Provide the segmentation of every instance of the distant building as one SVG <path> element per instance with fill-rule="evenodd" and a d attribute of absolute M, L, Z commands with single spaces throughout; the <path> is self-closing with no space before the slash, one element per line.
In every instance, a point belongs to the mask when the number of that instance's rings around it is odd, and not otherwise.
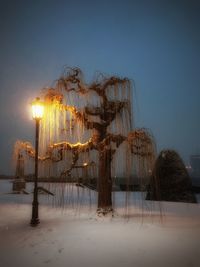
<path fill-rule="evenodd" d="M 192 170 L 191 174 L 192 176 L 192 177 L 196 178 L 194 177 L 199 177 L 200 179 L 200 155 L 196 154 L 198 155 L 191 155 L 190 158 L 190 163 Z"/>

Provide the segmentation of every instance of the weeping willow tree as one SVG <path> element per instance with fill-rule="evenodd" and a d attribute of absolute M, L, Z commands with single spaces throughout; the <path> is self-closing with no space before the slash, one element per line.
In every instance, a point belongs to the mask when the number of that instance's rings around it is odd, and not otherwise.
<path fill-rule="evenodd" d="M 153 139 L 146 129 L 135 129 L 133 126 L 132 107 L 131 102 L 133 99 L 131 81 L 126 78 L 122 79 L 117 77 L 106 77 L 99 75 L 95 81 L 90 84 L 86 84 L 80 69 L 76 68 L 74 69 L 66 69 L 60 78 L 56 80 L 55 85 L 51 88 L 46 88 L 42 90 L 41 95 L 45 104 L 45 114 L 41 124 L 40 135 L 40 148 L 39 152 L 40 170 L 41 175 L 55 178 L 60 177 L 64 178 L 71 177 L 72 172 L 75 170 L 80 172 L 79 165 L 83 169 L 87 168 L 87 175 L 95 176 L 97 180 L 98 204 L 98 212 L 105 214 L 113 210 L 112 193 L 113 177 L 115 177 L 119 171 L 126 181 L 128 191 L 130 177 L 137 175 L 144 178 L 148 176 L 154 162 L 155 148 Z M 35 150 L 29 142 L 17 141 L 15 145 L 15 152 L 16 158 L 19 153 L 25 152 L 27 160 L 35 157 Z M 95 166 L 95 171 L 91 166 Z"/>

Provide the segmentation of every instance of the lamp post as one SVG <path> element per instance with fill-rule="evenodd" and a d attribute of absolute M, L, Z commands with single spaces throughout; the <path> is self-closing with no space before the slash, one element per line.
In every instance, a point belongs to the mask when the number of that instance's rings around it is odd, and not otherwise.
<path fill-rule="evenodd" d="M 39 139 L 39 130 L 40 120 L 41 120 L 43 116 L 44 108 L 43 104 L 38 97 L 37 99 L 36 97 L 35 101 L 32 102 L 32 116 L 36 123 L 35 140 L 35 168 L 34 187 L 34 191 L 32 207 L 32 214 L 31 223 L 30 221 L 31 226 L 36 226 L 39 224 L 38 205 L 39 205 L 38 200 L 38 157 Z"/>

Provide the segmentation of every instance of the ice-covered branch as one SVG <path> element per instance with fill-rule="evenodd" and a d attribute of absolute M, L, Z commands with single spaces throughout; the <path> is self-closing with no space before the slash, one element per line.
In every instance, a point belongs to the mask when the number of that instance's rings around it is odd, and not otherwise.
<path fill-rule="evenodd" d="M 51 150 L 59 148 L 65 150 L 77 150 L 81 152 L 83 152 L 84 150 L 84 152 L 89 150 L 93 148 L 93 143 L 91 139 L 90 140 L 84 143 L 82 143 L 78 142 L 74 144 L 72 143 L 70 143 L 66 141 L 55 143 L 49 146 L 49 150 Z"/>

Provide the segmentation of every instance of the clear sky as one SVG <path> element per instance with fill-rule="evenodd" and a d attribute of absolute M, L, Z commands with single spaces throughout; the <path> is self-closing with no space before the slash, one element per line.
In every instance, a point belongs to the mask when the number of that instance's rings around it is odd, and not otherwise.
<path fill-rule="evenodd" d="M 12 151 L 14 143 L 18 139 L 34 141 L 34 123 L 30 117 L 30 103 L 39 93 L 42 87 L 51 85 L 53 81 L 59 77 L 65 65 L 72 67 L 76 66 L 82 69 L 89 83 L 97 70 L 109 75 L 125 76 L 135 81 L 136 89 L 135 114 L 135 123 L 137 127 L 149 127 L 156 139 L 158 151 L 165 148 L 176 149 L 187 163 L 191 154 L 200 153 L 200 122 L 199 118 L 200 110 L 200 0 L 138 0 L 100 1 L 78 0 L 74 1 L 50 0 L 0 0 L 0 7 L 0 157 L 0 173 L 12 174 Z"/>

